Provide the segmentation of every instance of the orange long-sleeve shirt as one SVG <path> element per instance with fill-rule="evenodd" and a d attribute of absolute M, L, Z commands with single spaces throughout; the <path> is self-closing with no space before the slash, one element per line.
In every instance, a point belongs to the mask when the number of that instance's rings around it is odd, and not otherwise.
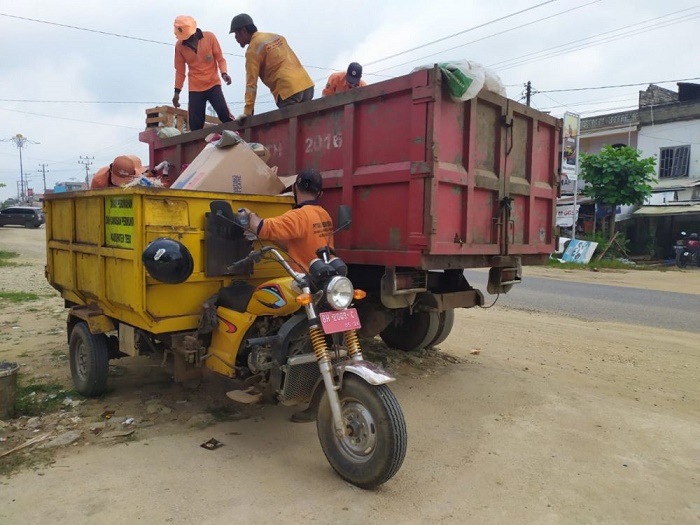
<path fill-rule="evenodd" d="M 182 89 L 186 76 L 189 84 L 189 91 L 200 92 L 221 84 L 219 70 L 222 74 L 227 72 L 227 63 L 223 56 L 222 50 L 216 37 L 212 32 L 202 31 L 197 47 L 197 52 L 179 40 L 175 46 L 175 89 Z"/>
<path fill-rule="evenodd" d="M 338 93 L 344 92 L 353 89 L 348 83 L 346 79 L 346 72 L 337 72 L 330 75 L 326 85 L 322 92 L 322 96 L 329 96 Z M 366 86 L 366 82 L 361 79 L 358 87 Z"/>
<path fill-rule="evenodd" d="M 330 237 L 330 246 L 334 247 L 332 238 L 333 226 L 332 220 L 328 212 L 314 201 L 311 201 L 300 205 L 278 217 L 264 219 L 259 228 L 258 234 L 261 239 L 273 241 L 286 251 L 293 260 L 290 264 L 295 261 L 299 264 L 307 267 L 312 260 L 317 258 L 316 250 L 327 245 Z M 296 263 L 291 266 L 298 270 L 302 270 Z"/>
<path fill-rule="evenodd" d="M 278 98 L 284 100 L 295 94 L 314 86 L 314 83 L 287 42 L 285 38 L 277 34 L 256 32 L 252 36 L 246 51 L 246 85 L 244 115 L 253 115 L 259 78 L 271 91 L 276 102 Z"/>

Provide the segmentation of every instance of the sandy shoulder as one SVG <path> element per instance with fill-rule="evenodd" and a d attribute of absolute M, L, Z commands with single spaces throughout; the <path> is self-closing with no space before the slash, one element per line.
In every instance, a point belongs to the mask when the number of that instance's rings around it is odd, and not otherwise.
<path fill-rule="evenodd" d="M 528 266 L 523 268 L 523 277 L 538 277 L 611 286 L 622 286 L 661 291 L 691 294 L 700 294 L 700 271 L 693 269 L 687 270 L 669 269 L 664 271 L 648 270 L 600 269 L 596 271 L 588 270 L 575 270 L 559 269 L 551 267 L 542 267 Z"/>

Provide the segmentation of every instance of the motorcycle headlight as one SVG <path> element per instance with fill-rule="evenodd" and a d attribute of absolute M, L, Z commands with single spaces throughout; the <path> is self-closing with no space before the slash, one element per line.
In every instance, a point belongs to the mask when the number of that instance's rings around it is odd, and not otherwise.
<path fill-rule="evenodd" d="M 342 310 L 348 307 L 351 303 L 353 299 L 354 288 L 351 282 L 347 277 L 335 276 L 328 283 L 326 290 L 326 300 L 331 307 L 337 310 Z"/>

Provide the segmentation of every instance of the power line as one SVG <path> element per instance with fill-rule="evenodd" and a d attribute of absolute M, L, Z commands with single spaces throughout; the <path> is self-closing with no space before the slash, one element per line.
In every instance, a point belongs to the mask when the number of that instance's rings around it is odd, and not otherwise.
<path fill-rule="evenodd" d="M 449 48 L 426 55 L 398 64 L 375 71 L 373 74 L 376 74 L 407 65 L 444 53 L 451 51 L 498 36 L 550 19 L 560 16 L 602 1 L 600 0 L 594 0 L 588 3 L 578 6 L 544 17 L 495 33 Z M 517 86 L 511 85 L 505 87 L 515 87 Z"/>
<path fill-rule="evenodd" d="M 581 91 L 592 90 L 607 89 L 639 86 L 652 84 L 675 83 L 691 81 L 696 80 L 700 80 L 700 77 L 695 77 L 693 78 L 677 79 L 651 82 L 647 82 L 624 84 L 588 87 L 561 89 L 537 91 L 540 93 L 551 93 L 562 92 Z"/>
<path fill-rule="evenodd" d="M 125 126 L 106 122 L 99 122 L 76 119 L 66 117 L 62 117 L 44 114 L 30 112 L 5 108 L 0 108 L 1 111 L 5 111 L 24 114 L 57 119 L 77 122 L 108 126 L 113 127 L 119 127 L 129 129 L 142 131 L 142 128 L 137 128 L 129 126 Z"/>
<path fill-rule="evenodd" d="M 171 43 L 116 33 L 98 30 L 82 27 L 32 18 L 13 15 L 6 13 L 0 13 L 0 16 L 26 21 L 60 27 L 88 32 L 102 35 L 109 36 L 143 42 L 169 46 L 173 48 L 175 44 Z M 304 67 L 314 69 L 337 71 L 336 69 L 305 64 Z M 225 55 L 242 58 L 246 55 L 226 52 L 221 52 Z"/>
<path fill-rule="evenodd" d="M 455 37 L 487 26 L 516 16 L 554 2 L 559 0 L 549 0 L 541 3 L 504 16 L 483 23 L 469 28 L 415 47 L 366 63 L 365 66 L 370 66 L 426 47 Z"/>
<path fill-rule="evenodd" d="M 700 17 L 700 13 L 693 16 L 685 17 L 681 17 L 676 20 L 632 31 L 619 35 L 614 36 L 588 44 L 579 46 L 558 52 L 553 53 L 519 63 L 514 63 L 506 67 L 499 68 L 501 71 L 514 68 L 555 57 L 568 54 L 577 51 L 613 42 L 619 40 L 646 33 L 680 23 L 689 21 Z"/>
<path fill-rule="evenodd" d="M 503 70 L 528 64 L 541 60 L 558 56 L 590 47 L 611 41 L 632 36 L 638 32 L 642 32 L 660 28 L 669 25 L 669 21 L 651 26 L 641 28 L 605 38 L 598 41 L 589 42 L 584 44 L 584 42 L 600 37 L 653 22 L 697 8 L 696 6 L 671 13 L 607 31 L 598 34 L 544 49 L 488 65 L 488 67 Z M 681 17 L 670 22 L 676 23 L 685 21 L 691 19 L 686 17 Z M 522 60 L 529 57 L 534 57 L 529 60 Z M 562 49 L 559 51 L 553 51 L 557 49 Z M 538 57 L 535 55 L 543 55 Z"/>
<path fill-rule="evenodd" d="M 73 104 L 139 104 L 141 105 L 150 104 L 161 105 L 167 103 L 163 101 L 99 101 L 67 100 L 48 100 L 26 99 L 0 99 L 0 102 L 27 103 L 50 103 Z"/>
<path fill-rule="evenodd" d="M 49 103 L 72 104 L 115 104 L 152 105 L 166 105 L 170 102 L 160 101 L 107 101 L 59 100 L 22 99 L 0 99 L 0 102 L 23 103 Z M 228 104 L 244 104 L 244 101 L 235 101 L 233 102 L 228 102 Z M 262 103 L 272 103 L 272 101 Z"/>

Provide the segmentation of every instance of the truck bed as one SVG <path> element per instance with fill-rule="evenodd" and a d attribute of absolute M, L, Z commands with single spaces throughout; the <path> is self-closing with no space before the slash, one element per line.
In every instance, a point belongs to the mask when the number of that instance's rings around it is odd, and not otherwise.
<path fill-rule="evenodd" d="M 353 228 L 336 236 L 336 248 L 348 264 L 420 268 L 424 270 L 494 266 L 498 256 L 519 256 L 523 264 L 543 264 L 554 249 L 561 122 L 553 117 L 483 89 L 477 98 L 463 103 L 452 102 L 443 86 L 439 69 L 433 67 L 345 93 L 249 118 L 243 127 L 230 123 L 161 140 L 151 128 L 141 133 L 140 139 L 149 144 L 151 167 L 165 159 L 176 167 L 170 178 L 174 180 L 204 146 L 204 137 L 210 132 L 225 129 L 239 129 L 246 141 L 263 143 L 271 152 L 270 165 L 276 165 L 280 176 L 293 175 L 304 167 L 316 167 L 324 176 L 323 205 L 332 213 L 342 203 L 353 208 Z"/>

